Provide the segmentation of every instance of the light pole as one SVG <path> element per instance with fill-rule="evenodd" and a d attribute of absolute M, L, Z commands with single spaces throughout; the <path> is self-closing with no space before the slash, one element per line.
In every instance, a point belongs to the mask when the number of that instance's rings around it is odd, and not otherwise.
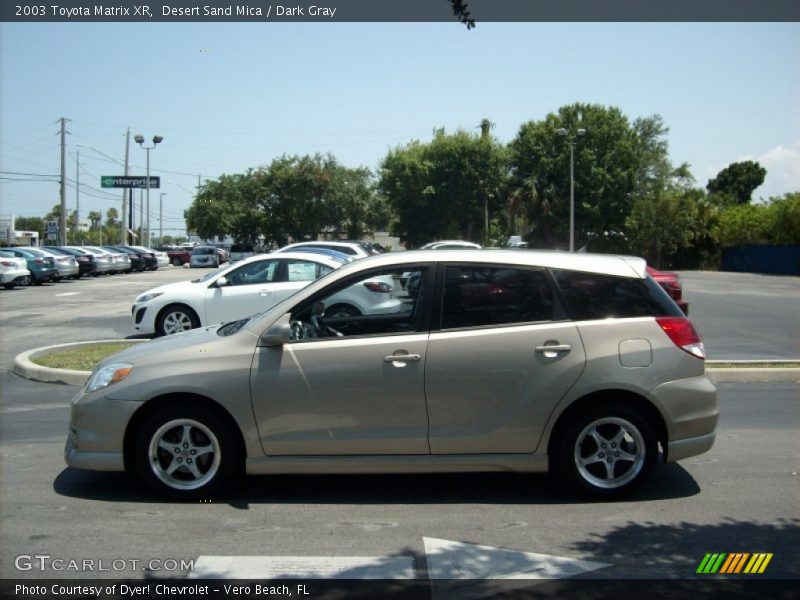
<path fill-rule="evenodd" d="M 163 137 L 157 135 L 152 138 L 153 145 L 148 147 L 143 145 L 144 143 L 144 138 L 141 134 L 137 134 L 134 138 L 135 142 L 139 144 L 146 152 L 146 208 L 145 229 L 146 233 L 142 235 L 145 240 L 145 246 L 150 247 L 150 223 L 149 219 L 150 215 L 150 161 L 149 156 L 150 150 L 154 149 L 157 145 L 163 141 Z"/>
<path fill-rule="evenodd" d="M 159 244 L 163 246 L 163 197 L 167 193 L 160 193 L 159 214 Z"/>
<path fill-rule="evenodd" d="M 570 132 L 564 128 L 560 128 L 556 132 L 559 136 L 568 137 L 568 143 L 570 147 L 570 230 L 569 251 L 574 253 L 574 164 L 574 150 L 577 142 L 577 138 L 586 134 L 586 129 L 582 128 L 578 128 L 573 136 L 569 136 Z"/>

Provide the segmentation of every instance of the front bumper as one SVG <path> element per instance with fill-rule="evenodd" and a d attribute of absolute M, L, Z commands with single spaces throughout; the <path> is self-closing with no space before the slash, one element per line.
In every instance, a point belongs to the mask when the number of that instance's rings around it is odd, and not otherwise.
<path fill-rule="evenodd" d="M 123 443 L 125 431 L 132 415 L 140 406 L 139 402 L 111 400 L 97 393 L 85 396 L 82 391 L 72 400 L 69 428 L 64 453 L 65 462 L 71 467 L 102 471 L 124 471 Z"/>
<path fill-rule="evenodd" d="M 156 316 L 161 308 L 151 305 L 151 302 L 144 303 L 133 303 L 131 310 L 134 329 L 139 332 L 149 334 L 156 332 L 155 325 Z"/>

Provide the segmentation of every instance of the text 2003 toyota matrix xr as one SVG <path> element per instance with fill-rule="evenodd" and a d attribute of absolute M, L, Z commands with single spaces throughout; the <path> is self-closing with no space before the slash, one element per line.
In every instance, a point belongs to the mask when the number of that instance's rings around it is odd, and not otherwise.
<path fill-rule="evenodd" d="M 623 496 L 642 485 L 659 461 L 675 461 L 705 452 L 713 445 L 718 415 L 716 390 L 705 374 L 703 343 L 689 320 L 664 290 L 647 275 L 645 262 L 636 258 L 551 252 L 513 253 L 495 250 L 410 251 L 370 257 L 337 268 L 259 315 L 224 324 L 199 328 L 142 344 L 104 360 L 72 402 L 66 459 L 72 467 L 112 471 L 129 469 L 156 491 L 177 498 L 208 498 L 242 473 L 315 473 L 488 471 L 557 472 L 565 485 L 604 498 Z M 419 283 L 389 313 L 327 314 L 330 300 L 377 278 L 397 282 L 412 275 Z"/>

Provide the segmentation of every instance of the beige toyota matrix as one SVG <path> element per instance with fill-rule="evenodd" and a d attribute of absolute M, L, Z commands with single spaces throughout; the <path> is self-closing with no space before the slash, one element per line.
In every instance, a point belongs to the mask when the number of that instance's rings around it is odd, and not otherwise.
<path fill-rule="evenodd" d="M 73 400 L 65 457 L 71 467 L 104 471 L 129 470 L 157 492 L 180 499 L 207 498 L 241 474 L 483 471 L 558 472 L 565 485 L 599 497 L 619 497 L 642 485 L 660 461 L 675 461 L 708 451 L 713 445 L 718 415 L 716 390 L 704 373 L 704 345 L 690 321 L 646 271 L 645 261 L 630 257 L 510 250 L 454 250 L 389 253 L 344 265 L 262 313 L 144 343 L 104 360 Z M 326 314 L 327 299 L 350 288 L 372 284 L 378 278 L 386 283 L 376 292 L 398 300 L 396 312 L 376 314 Z"/>

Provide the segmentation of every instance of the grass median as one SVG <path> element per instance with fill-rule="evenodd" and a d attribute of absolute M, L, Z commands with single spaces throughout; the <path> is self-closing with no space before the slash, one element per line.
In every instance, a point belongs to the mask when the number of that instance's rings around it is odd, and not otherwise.
<path fill-rule="evenodd" d="M 58 349 L 30 359 L 34 364 L 50 368 L 64 369 L 82 371 L 92 371 L 99 362 L 111 355 L 131 347 L 134 344 L 127 342 L 118 343 L 92 344 Z"/>

